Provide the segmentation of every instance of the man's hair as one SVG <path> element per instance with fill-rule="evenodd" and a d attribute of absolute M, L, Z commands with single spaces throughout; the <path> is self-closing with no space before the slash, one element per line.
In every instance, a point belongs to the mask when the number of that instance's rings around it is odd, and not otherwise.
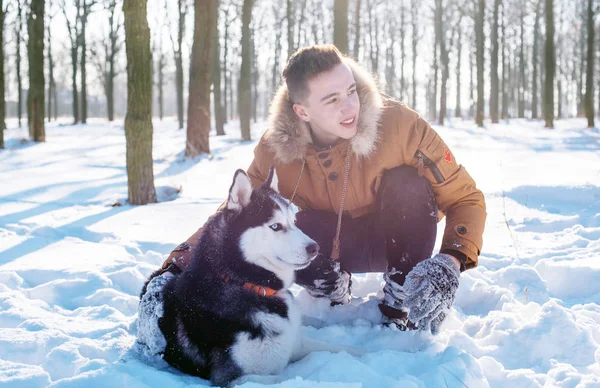
<path fill-rule="evenodd" d="M 336 66 L 342 63 L 344 57 L 334 45 L 330 44 L 309 46 L 298 50 L 289 58 L 283 72 L 283 78 L 287 86 L 289 96 L 292 102 L 297 103 L 301 103 L 310 93 L 308 85 L 308 81 L 319 74 L 331 70 Z"/>

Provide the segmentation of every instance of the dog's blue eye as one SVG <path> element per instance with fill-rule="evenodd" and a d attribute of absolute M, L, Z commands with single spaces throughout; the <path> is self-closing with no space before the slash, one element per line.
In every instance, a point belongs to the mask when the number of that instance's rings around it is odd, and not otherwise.
<path fill-rule="evenodd" d="M 277 223 L 270 225 L 270 228 L 275 231 L 278 231 L 282 229 L 282 225 L 280 223 Z"/>

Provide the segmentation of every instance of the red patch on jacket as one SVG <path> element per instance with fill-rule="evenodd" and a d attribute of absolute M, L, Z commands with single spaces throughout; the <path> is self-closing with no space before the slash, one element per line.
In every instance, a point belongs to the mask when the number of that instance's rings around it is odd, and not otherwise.
<path fill-rule="evenodd" d="M 445 148 L 444 149 L 444 159 L 448 164 L 452 163 L 452 155 L 449 149 Z"/>

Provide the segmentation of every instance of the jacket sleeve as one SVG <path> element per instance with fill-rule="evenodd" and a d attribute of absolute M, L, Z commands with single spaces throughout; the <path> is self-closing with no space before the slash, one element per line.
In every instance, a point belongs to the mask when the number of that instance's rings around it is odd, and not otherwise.
<path fill-rule="evenodd" d="M 183 243 L 178 246 L 170 253 L 168 257 L 163 263 L 162 268 L 165 269 L 171 264 L 175 264 L 178 268 L 182 270 L 188 266 L 191 260 L 192 249 L 198 242 L 204 227 L 204 224 L 191 236 Z M 248 169 L 247 174 L 251 181 L 253 188 L 255 188 L 264 182 L 268 174 L 269 167 L 269 163 L 265 161 L 265 151 L 263 141 L 262 139 L 255 148 L 254 152 L 255 156 Z M 216 211 L 218 212 L 225 206 L 226 202 L 223 202 Z"/>
<path fill-rule="evenodd" d="M 430 182 L 433 188 L 439 210 L 446 216 L 446 225 L 441 245 L 440 252 L 454 254 L 464 265 L 463 270 L 476 267 L 483 243 L 482 238 L 487 214 L 483 193 L 477 188 L 474 181 L 465 168 L 458 163 L 447 145 L 425 120 L 417 116 L 410 130 L 410 139 L 407 143 L 408 147 L 406 151 L 407 157 L 412 159 L 411 165 L 415 166 Z"/>

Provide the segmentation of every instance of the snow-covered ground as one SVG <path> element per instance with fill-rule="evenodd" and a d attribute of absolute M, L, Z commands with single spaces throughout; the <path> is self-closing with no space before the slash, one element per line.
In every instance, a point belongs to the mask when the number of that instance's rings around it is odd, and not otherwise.
<path fill-rule="evenodd" d="M 382 274 L 354 275 L 354 293 L 357 297 L 351 305 L 330 308 L 326 302 L 312 300 L 303 289 L 293 289 L 311 325 L 302 329 L 310 337 L 357 346 L 369 351 L 359 359 L 346 354 L 315 353 L 283 370 L 284 387 L 487 387 L 600 387 L 600 132 L 586 128 L 583 119 L 558 121 L 556 130 L 546 130 L 540 121 L 515 121 L 479 129 L 471 122 L 455 121 L 437 129 L 486 195 L 488 218 L 479 268 L 463 273 L 454 308 L 437 337 L 422 333 L 399 333 L 381 327 L 377 303 L 382 287 Z M 161 203 L 138 207 L 126 206 L 125 141 L 121 123 L 97 122 L 82 126 L 48 124 L 46 144 L 21 142 L 26 130 L 9 123 L 6 150 L 0 152 L 0 387 L 98 387 L 203 386 L 207 381 L 181 374 L 160 360 L 146 360 L 134 350 L 138 295 L 145 278 L 160 265 L 171 249 L 195 231 L 225 198 L 234 170 L 248 167 L 255 142 L 238 142 L 239 131 L 233 123 L 225 129 L 232 135 L 211 139 L 212 156 L 190 161 L 182 158 L 186 131 L 178 130 L 174 121 L 155 122 L 154 151 L 155 182 Z M 256 139 L 264 129 L 264 123 L 253 126 Z"/>

